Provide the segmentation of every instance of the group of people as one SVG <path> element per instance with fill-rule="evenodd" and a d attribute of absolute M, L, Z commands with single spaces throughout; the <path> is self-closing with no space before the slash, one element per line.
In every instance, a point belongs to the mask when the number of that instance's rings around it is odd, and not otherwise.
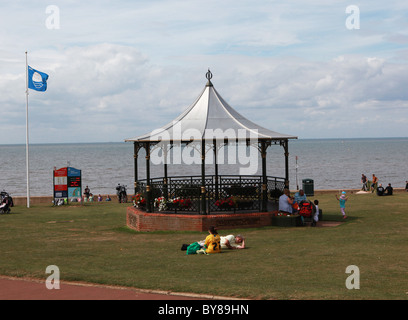
<path fill-rule="evenodd" d="M 371 191 L 372 193 L 376 192 L 378 196 L 383 196 L 392 195 L 393 193 L 393 189 L 390 182 L 386 188 L 385 188 L 381 185 L 383 184 L 378 184 L 378 179 L 375 175 L 375 174 L 372 175 L 372 179 L 371 183 L 363 173 L 361 179 L 362 186 L 362 190 L 365 191 Z"/>
<path fill-rule="evenodd" d="M 99 203 L 100 202 L 103 201 L 103 196 L 102 198 L 101 194 L 99 194 L 97 199 Z M 109 195 L 107 195 L 105 201 L 111 201 L 111 199 Z"/>
<path fill-rule="evenodd" d="M 283 195 L 279 199 L 279 212 L 287 213 L 291 214 L 295 213 L 299 213 L 300 208 L 299 206 L 303 203 L 307 201 L 307 198 L 303 190 L 299 190 L 293 197 L 290 194 L 290 190 L 285 187 Z M 346 202 L 348 198 L 345 191 L 342 191 L 340 197 L 336 194 L 336 198 L 339 203 L 340 209 L 343 219 L 347 218 L 346 211 L 345 213 Z M 311 226 L 316 226 L 319 219 L 319 200 L 314 200 L 313 204 L 314 206 L 312 223 Z"/>
<path fill-rule="evenodd" d="M 306 202 L 312 203 L 306 199 L 307 197 L 302 188 L 297 192 L 296 192 L 294 196 L 291 196 L 289 188 L 285 188 L 283 194 L 279 198 L 279 212 L 291 214 L 295 214 L 300 212 L 302 204 Z M 316 226 L 319 218 L 319 210 L 318 206 L 319 202 L 318 200 L 314 200 L 313 205 L 313 213 L 312 226 Z"/>
<path fill-rule="evenodd" d="M 370 182 L 368 179 L 363 173 L 361 179 L 362 186 L 362 190 L 365 191 L 371 191 L 372 193 L 376 191 L 378 186 L 378 179 L 375 174 L 372 175 L 372 179 Z"/>
<path fill-rule="evenodd" d="M 212 226 L 208 230 L 209 234 L 204 240 L 192 243 L 192 244 L 182 246 L 182 250 L 187 250 L 187 254 L 206 254 L 219 253 L 223 250 L 230 249 L 245 249 L 245 238 L 241 235 L 233 235 L 221 236 L 219 235 L 216 227 Z"/>
<path fill-rule="evenodd" d="M 89 201 L 89 202 L 93 202 L 94 198 L 93 194 L 90 191 L 90 189 L 87 185 L 84 190 L 84 202 Z M 103 198 L 100 193 L 97 198 L 98 202 L 104 201 L 103 200 Z M 105 200 L 106 201 L 111 201 L 111 199 L 109 195 L 108 194 Z"/>
<path fill-rule="evenodd" d="M 391 183 L 389 183 L 387 187 L 384 190 L 384 187 L 380 183 L 377 189 L 377 195 L 380 196 L 385 196 L 392 195 L 393 193 L 393 189 L 391 185 Z"/>
<path fill-rule="evenodd" d="M 204 254 L 219 253 L 223 249 L 245 249 L 245 238 L 241 235 L 233 236 L 235 235 L 220 236 L 217 230 L 213 225 L 208 229 L 209 234 L 205 240 L 199 241 L 189 245 L 183 245 L 182 250 L 187 250 L 187 254 L 189 254 L 189 248 L 191 253 Z M 296 213 L 300 210 L 300 204 L 308 201 L 306 195 L 302 189 L 296 192 L 294 196 L 291 196 L 289 188 L 285 188 L 283 193 L 279 198 L 279 212 L 291 214 Z M 388 186 L 384 189 L 381 184 L 378 184 L 378 179 L 373 173 L 373 179 L 370 186 L 368 186 L 368 181 L 366 176 L 363 173 L 361 180 L 363 184 L 363 190 L 365 191 L 372 190 L 372 192 L 376 191 L 379 196 L 393 195 L 393 188 L 389 182 Z M 340 209 L 343 219 L 347 218 L 345 207 L 348 199 L 344 190 L 341 193 L 340 198 L 336 193 L 336 198 L 339 203 Z M 318 205 L 319 204 L 318 200 L 314 200 L 314 208 L 312 226 L 315 226 L 318 221 L 319 210 Z M 408 193 L 408 182 L 407 180 L 405 189 Z"/>

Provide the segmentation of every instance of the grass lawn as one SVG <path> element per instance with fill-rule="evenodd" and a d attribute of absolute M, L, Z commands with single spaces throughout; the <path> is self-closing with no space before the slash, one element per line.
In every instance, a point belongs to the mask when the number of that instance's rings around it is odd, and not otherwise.
<path fill-rule="evenodd" d="M 242 233 L 247 239 L 247 250 L 224 251 L 220 254 L 187 256 L 185 252 L 180 250 L 182 244 L 204 239 L 207 232 L 156 232 L 144 233 L 132 231 L 126 227 L 126 208 L 130 204 L 106 203 L 88 203 L 81 206 L 64 206 L 36 205 L 28 209 L 24 206 L 13 207 L 11 215 L 0 215 L 0 275 L 45 279 L 49 276 L 45 272 L 47 265 L 57 265 L 61 273 L 61 280 L 86 282 L 182 292 L 188 292 L 256 299 L 393 299 L 408 300 L 408 193 L 401 193 L 388 197 L 379 197 L 371 194 L 363 195 L 351 194 L 345 209 L 349 217 L 346 222 L 336 227 L 296 227 L 292 228 L 272 227 L 220 231 L 221 235 Z M 314 197 L 319 199 L 324 220 L 342 221 L 338 204 L 333 193 Z M 354 264 L 360 269 L 360 289 L 348 290 L 345 285 L 347 277 L 346 267 Z"/>

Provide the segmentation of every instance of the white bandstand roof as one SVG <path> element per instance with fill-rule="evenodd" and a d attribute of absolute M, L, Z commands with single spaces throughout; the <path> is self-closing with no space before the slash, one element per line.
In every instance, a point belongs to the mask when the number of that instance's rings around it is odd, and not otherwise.
<path fill-rule="evenodd" d="M 276 140 L 297 139 L 296 136 L 284 134 L 269 130 L 254 123 L 243 116 L 231 107 L 220 95 L 213 86 L 210 80 L 212 76 L 208 71 L 207 76 L 208 81 L 204 89 L 194 103 L 179 116 L 171 122 L 164 126 L 144 135 L 126 139 L 124 141 L 151 142 L 167 141 L 180 142 L 188 142 L 192 140 L 208 140 L 234 138 L 238 140 L 256 139 L 261 140 Z"/>

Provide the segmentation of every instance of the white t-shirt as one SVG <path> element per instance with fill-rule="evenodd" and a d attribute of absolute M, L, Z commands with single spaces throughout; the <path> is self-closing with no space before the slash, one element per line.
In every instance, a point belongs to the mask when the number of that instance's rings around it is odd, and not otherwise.
<path fill-rule="evenodd" d="M 226 240 L 228 240 L 231 247 L 238 247 L 236 246 L 240 245 L 235 242 L 235 236 L 233 235 L 228 235 L 224 237 L 222 235 L 221 238 L 221 247 L 222 249 L 226 249 L 228 248 L 225 243 L 226 243 Z"/>
<path fill-rule="evenodd" d="M 316 211 L 314 217 L 314 219 L 317 223 L 319 215 L 319 210 L 318 205 L 314 206 L 316 207 Z"/>

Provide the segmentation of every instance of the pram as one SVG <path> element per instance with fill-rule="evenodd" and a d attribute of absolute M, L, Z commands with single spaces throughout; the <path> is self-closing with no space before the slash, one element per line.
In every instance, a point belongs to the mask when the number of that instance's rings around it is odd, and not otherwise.
<path fill-rule="evenodd" d="M 1 199 L 0 210 L 0 214 L 7 214 L 11 213 L 11 209 L 10 208 L 14 206 L 12 197 L 6 192 L 4 191 L 3 190 L 0 194 Z"/>
<path fill-rule="evenodd" d="M 313 217 L 316 211 L 316 208 L 311 201 L 301 201 L 299 205 L 299 210 L 298 212 L 301 217 L 302 217 L 302 221 L 303 223 L 307 222 L 311 222 L 313 221 Z"/>

